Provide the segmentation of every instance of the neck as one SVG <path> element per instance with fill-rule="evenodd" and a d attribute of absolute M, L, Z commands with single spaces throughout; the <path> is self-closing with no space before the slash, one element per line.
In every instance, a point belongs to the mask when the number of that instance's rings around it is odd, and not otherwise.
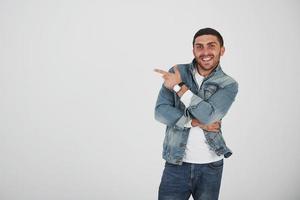
<path fill-rule="evenodd" d="M 212 72 L 218 65 L 218 64 L 214 67 L 212 69 L 206 70 L 199 66 L 199 64 L 197 64 L 197 70 L 198 72 L 201 76 L 205 77 L 209 76 Z"/>

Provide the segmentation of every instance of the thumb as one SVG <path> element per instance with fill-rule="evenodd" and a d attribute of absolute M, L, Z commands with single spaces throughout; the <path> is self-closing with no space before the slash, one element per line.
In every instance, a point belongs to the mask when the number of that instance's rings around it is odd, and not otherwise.
<path fill-rule="evenodd" d="M 174 70 L 175 74 L 179 74 L 180 73 L 176 64 L 174 67 Z"/>

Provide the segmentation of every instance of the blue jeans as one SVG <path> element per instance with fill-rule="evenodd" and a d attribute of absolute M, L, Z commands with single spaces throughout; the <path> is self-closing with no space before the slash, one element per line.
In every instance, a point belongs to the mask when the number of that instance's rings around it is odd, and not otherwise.
<path fill-rule="evenodd" d="M 166 162 L 161 181 L 159 188 L 159 200 L 188 200 L 191 194 L 195 200 L 216 200 L 218 199 L 221 182 L 223 167 L 223 158 L 222 160 L 206 164 L 200 164 L 184 163 L 181 165 L 177 165 L 171 164 Z"/>

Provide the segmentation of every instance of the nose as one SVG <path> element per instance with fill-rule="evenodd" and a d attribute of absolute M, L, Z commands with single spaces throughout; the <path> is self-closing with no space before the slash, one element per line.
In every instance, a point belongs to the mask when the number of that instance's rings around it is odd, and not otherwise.
<path fill-rule="evenodd" d="M 208 48 L 206 47 L 205 46 L 202 50 L 202 55 L 206 55 L 205 56 L 209 54 L 210 52 Z"/>

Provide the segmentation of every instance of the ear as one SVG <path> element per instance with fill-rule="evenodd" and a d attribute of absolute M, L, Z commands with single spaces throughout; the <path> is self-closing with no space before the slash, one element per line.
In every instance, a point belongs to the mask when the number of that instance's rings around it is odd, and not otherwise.
<path fill-rule="evenodd" d="M 196 57 L 195 50 L 194 46 L 192 49 L 192 51 L 194 56 Z"/>
<path fill-rule="evenodd" d="M 221 47 L 221 55 L 222 57 L 225 52 L 225 47 L 223 47 L 225 46 Z"/>

